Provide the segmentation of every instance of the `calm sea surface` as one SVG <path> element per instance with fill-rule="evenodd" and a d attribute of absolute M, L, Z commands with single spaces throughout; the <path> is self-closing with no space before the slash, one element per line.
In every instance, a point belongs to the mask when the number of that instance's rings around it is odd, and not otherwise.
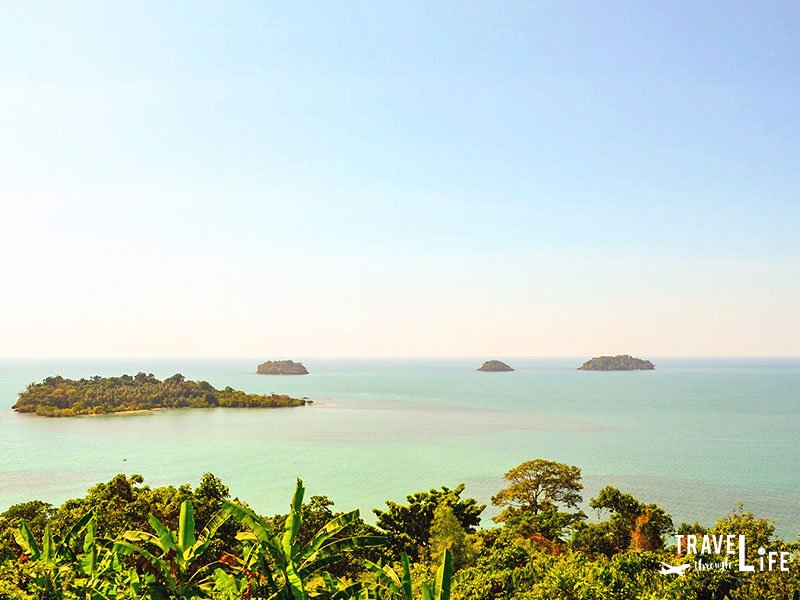
<path fill-rule="evenodd" d="M 800 532 L 800 359 L 655 359 L 657 371 L 601 373 L 574 371 L 582 359 L 506 359 L 519 370 L 513 373 L 477 373 L 481 360 L 303 360 L 312 374 L 303 377 L 255 376 L 256 360 L 0 360 L 0 511 L 13 503 L 36 498 L 56 503 L 83 494 L 88 486 L 119 473 L 142 473 L 149 485 L 195 483 L 207 470 L 221 476 L 234 493 L 264 513 L 286 510 L 296 476 L 302 476 L 310 493 L 333 497 L 340 509 L 359 508 L 363 511 L 422 489 L 465 482 L 469 493 L 485 502 L 502 484 L 502 473 L 524 460 L 541 457 L 577 465 L 583 470 L 587 499 L 608 483 L 665 507 L 676 519 L 712 523 L 742 502 L 746 508 L 775 521 L 781 534 L 793 537 Z M 162 377 L 179 372 L 192 379 L 205 379 L 215 386 L 311 397 L 315 406 L 281 409 L 182 410 L 106 417 L 48 419 L 16 414 L 10 409 L 24 385 L 56 373 L 68 377 L 133 374 L 140 370 Z"/>

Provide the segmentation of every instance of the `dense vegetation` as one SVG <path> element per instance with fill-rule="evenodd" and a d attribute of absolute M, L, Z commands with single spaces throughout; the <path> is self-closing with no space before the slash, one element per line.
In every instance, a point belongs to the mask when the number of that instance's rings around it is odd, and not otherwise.
<path fill-rule="evenodd" d="M 286 375 L 303 375 L 308 374 L 308 371 L 302 363 L 291 360 L 278 360 L 276 361 L 267 361 L 258 365 L 257 370 L 257 374 Z"/>
<path fill-rule="evenodd" d="M 577 370 L 607 371 L 634 370 L 651 370 L 655 369 L 655 365 L 650 361 L 637 358 L 627 355 L 618 355 L 614 356 L 603 356 L 593 358 L 583 363 Z"/>
<path fill-rule="evenodd" d="M 516 370 L 504 362 L 497 360 L 488 360 L 483 363 L 482 366 L 477 369 L 478 371 L 489 372 L 505 372 L 512 371 Z"/>
<path fill-rule="evenodd" d="M 231 499 L 226 485 L 208 473 L 195 490 L 189 486 L 149 488 L 140 477 L 119 475 L 90 489 L 85 497 L 68 501 L 57 508 L 38 500 L 13 506 L 0 515 L 0 600 L 105 599 L 200 599 L 349 600 L 364 599 L 403 600 L 706 599 L 794 598 L 800 586 L 800 564 L 794 555 L 788 572 L 752 572 L 689 569 L 684 576 L 659 574 L 659 562 L 685 563 L 697 558 L 678 555 L 666 543 L 673 521 L 660 507 L 645 503 L 613 487 L 605 487 L 590 503 L 602 519 L 591 523 L 577 507 L 581 499 L 581 476 L 579 468 L 543 460 L 526 462 L 505 474 L 509 485 L 492 499 L 501 508 L 498 527 L 478 529 L 483 506 L 463 495 L 464 487 L 434 489 L 408 496 L 405 503 L 387 502 L 385 509 L 376 510 L 376 525 L 366 524 L 357 512 L 335 512 L 333 501 L 321 495 L 305 500 L 305 489 L 299 479 L 287 515 L 261 516 L 237 499 Z M 679 526 L 680 533 L 745 534 L 752 543 L 753 560 L 757 546 L 795 551 L 798 545 L 777 540 L 771 523 L 739 509 L 707 530 L 698 524 Z"/>
<path fill-rule="evenodd" d="M 106 377 L 95 376 L 78 380 L 66 379 L 60 376 L 49 377 L 37 384 L 31 384 L 21 393 L 13 409 L 17 411 L 51 417 L 116 413 L 120 412 L 169 408 L 248 407 L 278 407 L 301 406 L 305 404 L 305 400 L 277 394 L 265 395 L 250 394 L 227 387 L 223 390 L 217 390 L 207 382 L 186 380 L 183 375 L 177 374 L 160 381 L 151 374 L 140 373 L 134 376 Z"/>

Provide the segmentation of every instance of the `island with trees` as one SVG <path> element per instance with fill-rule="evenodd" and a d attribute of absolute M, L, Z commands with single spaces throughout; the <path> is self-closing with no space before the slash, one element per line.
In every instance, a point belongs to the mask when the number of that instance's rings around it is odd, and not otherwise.
<path fill-rule="evenodd" d="M 577 370 L 592 371 L 620 371 L 643 370 L 654 370 L 655 366 L 651 361 L 633 357 L 630 355 L 617 355 L 615 356 L 605 356 L 595 357 L 583 363 Z"/>
<path fill-rule="evenodd" d="M 476 370 L 482 372 L 509 372 L 516 370 L 504 362 L 497 360 L 487 360 Z"/>
<path fill-rule="evenodd" d="M 258 365 L 256 373 L 268 375 L 305 375 L 309 373 L 305 366 L 300 362 L 296 362 L 292 360 L 269 360 Z"/>
<path fill-rule="evenodd" d="M 263 395 L 251 394 L 228 387 L 220 391 L 205 381 L 186 380 L 182 374 L 176 374 L 161 381 L 153 375 L 141 372 L 134 376 L 125 374 L 118 377 L 104 377 L 96 376 L 75 380 L 58 376 L 48 377 L 40 383 L 33 383 L 20 393 L 18 400 L 12 408 L 18 412 L 50 417 L 62 417 L 84 415 L 93 415 L 162 409 L 226 407 L 235 408 L 271 408 L 301 406 L 311 402 L 306 400 L 278 394 Z"/>
<path fill-rule="evenodd" d="M 0 600 L 140 600 L 144 598 L 179 600 L 240 600 L 264 598 L 279 600 L 586 600 L 591 599 L 736 600 L 797 598 L 800 581 L 797 543 L 776 537 L 774 524 L 740 508 L 714 522 L 676 524 L 663 508 L 607 484 L 587 504 L 598 513 L 592 520 L 583 512 L 583 485 L 580 467 L 537 458 L 511 468 L 491 502 L 502 510 L 489 525 L 480 526 L 486 505 L 466 496 L 464 484 L 417 492 L 374 510 L 374 525 L 363 519 L 358 510 L 340 511 L 328 496 L 307 496 L 304 484 L 299 478 L 286 513 L 263 516 L 235 497 L 220 479 L 207 472 L 198 485 L 148 487 L 141 475 L 118 475 L 57 507 L 37 499 L 0 509 Z M 742 534 L 747 541 L 742 561 L 759 566 L 759 548 L 790 556 L 786 569 L 759 569 L 743 574 L 735 568 L 696 567 L 697 556 L 669 536 L 676 534 L 724 540 Z M 710 550 L 701 557 L 710 565 L 729 556 L 724 550 Z"/>

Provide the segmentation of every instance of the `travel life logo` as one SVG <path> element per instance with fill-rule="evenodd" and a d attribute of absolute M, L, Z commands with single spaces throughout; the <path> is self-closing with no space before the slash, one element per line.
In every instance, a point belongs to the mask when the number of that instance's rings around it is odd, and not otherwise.
<path fill-rule="evenodd" d="M 659 573 L 663 575 L 675 574 L 679 576 L 684 576 L 687 570 L 692 567 L 699 570 L 720 569 L 732 569 L 737 568 L 739 572 L 770 571 L 776 570 L 783 571 L 789 571 L 788 564 L 792 554 L 787 551 L 768 551 L 763 547 L 759 547 L 757 551 L 759 557 L 756 564 L 748 564 L 746 554 L 746 535 L 708 535 L 680 534 L 675 536 L 677 554 L 684 554 L 688 556 L 713 555 L 725 557 L 719 562 L 704 562 L 703 557 L 698 557 L 694 562 L 677 565 L 671 565 L 662 561 Z M 736 557 L 735 562 L 730 560 L 731 556 Z"/>

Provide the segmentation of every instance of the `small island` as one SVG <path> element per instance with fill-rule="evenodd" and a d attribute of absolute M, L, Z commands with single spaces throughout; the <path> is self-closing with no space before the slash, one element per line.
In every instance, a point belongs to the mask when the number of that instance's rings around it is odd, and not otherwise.
<path fill-rule="evenodd" d="M 48 377 L 40 383 L 31 384 L 20 394 L 17 402 L 12 408 L 19 413 L 30 413 L 47 417 L 63 417 L 85 415 L 97 415 L 126 412 L 179 408 L 244 407 L 272 408 L 300 406 L 311 403 L 311 401 L 278 394 L 263 395 L 251 394 L 228 387 L 222 390 L 215 389 L 209 382 L 186 380 L 182 374 L 176 374 L 161 381 L 152 375 L 139 372 L 136 376 L 103 377 L 97 376 L 77 380 L 67 379 L 60 376 Z"/>
<path fill-rule="evenodd" d="M 258 365 L 256 373 L 258 374 L 275 375 L 304 375 L 308 374 L 308 371 L 302 363 L 291 360 L 278 360 L 276 361 L 267 361 Z"/>
<path fill-rule="evenodd" d="M 602 356 L 593 358 L 583 363 L 577 370 L 594 371 L 619 371 L 642 370 L 654 370 L 655 366 L 651 361 L 633 357 L 629 355 L 617 355 L 615 356 Z"/>
<path fill-rule="evenodd" d="M 477 371 L 486 372 L 508 372 L 516 370 L 504 362 L 497 360 L 489 360 L 484 362 L 482 366 L 477 369 Z"/>

